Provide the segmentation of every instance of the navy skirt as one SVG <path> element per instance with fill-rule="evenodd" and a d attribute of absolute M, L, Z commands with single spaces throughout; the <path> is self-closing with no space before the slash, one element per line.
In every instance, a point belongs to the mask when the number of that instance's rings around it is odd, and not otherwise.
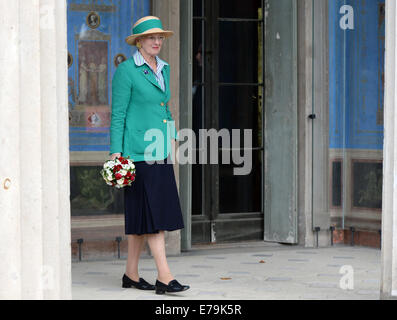
<path fill-rule="evenodd" d="M 154 162 L 150 164 L 145 161 L 140 161 L 134 162 L 136 170 L 136 175 L 135 180 L 131 186 L 124 187 L 125 223 L 125 234 L 135 234 L 139 235 L 157 233 L 163 230 L 171 231 L 184 228 L 183 218 L 174 173 L 173 166 L 169 157 L 162 163 Z"/>

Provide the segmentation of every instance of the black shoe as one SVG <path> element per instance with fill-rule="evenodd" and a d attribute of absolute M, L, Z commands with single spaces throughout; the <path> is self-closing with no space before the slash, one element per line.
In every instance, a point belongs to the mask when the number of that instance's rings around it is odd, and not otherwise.
<path fill-rule="evenodd" d="M 144 278 L 139 278 L 139 282 L 134 281 L 124 274 L 122 280 L 122 287 L 125 288 L 131 288 L 132 286 L 138 289 L 143 290 L 155 290 L 155 286 L 150 284 L 143 279 Z"/>
<path fill-rule="evenodd" d="M 186 285 L 182 285 L 175 279 L 171 281 L 167 285 L 157 280 L 156 281 L 155 287 L 156 289 L 156 294 L 164 294 L 165 292 L 169 292 L 171 293 L 184 291 L 190 288 L 190 286 Z"/>

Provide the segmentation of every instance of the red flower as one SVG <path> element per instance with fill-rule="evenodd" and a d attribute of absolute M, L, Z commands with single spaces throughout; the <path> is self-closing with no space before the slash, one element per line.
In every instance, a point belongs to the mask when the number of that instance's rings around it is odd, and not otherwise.
<path fill-rule="evenodd" d="M 125 185 L 129 183 L 128 179 L 124 179 L 123 185 L 124 184 Z"/>
<path fill-rule="evenodd" d="M 128 164 L 128 161 L 126 160 L 124 160 L 120 163 L 124 164 Z"/>
<path fill-rule="evenodd" d="M 125 158 L 121 156 L 119 157 L 119 161 L 123 161 Z"/>
<path fill-rule="evenodd" d="M 115 176 L 117 180 L 121 179 L 122 177 L 123 176 L 119 173 L 116 173 Z"/>

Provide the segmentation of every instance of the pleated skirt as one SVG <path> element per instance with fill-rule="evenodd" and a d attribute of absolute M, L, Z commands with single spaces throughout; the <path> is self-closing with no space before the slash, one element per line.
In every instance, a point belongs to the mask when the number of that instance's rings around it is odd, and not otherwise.
<path fill-rule="evenodd" d="M 184 228 L 183 216 L 181 211 L 180 202 L 175 179 L 173 166 L 169 157 L 162 163 L 155 162 L 151 165 L 145 161 L 140 161 L 134 162 L 136 170 L 136 175 L 135 180 L 132 185 L 124 188 L 125 226 L 125 234 L 135 234 L 139 235 L 157 233 L 164 230 L 171 231 Z"/>

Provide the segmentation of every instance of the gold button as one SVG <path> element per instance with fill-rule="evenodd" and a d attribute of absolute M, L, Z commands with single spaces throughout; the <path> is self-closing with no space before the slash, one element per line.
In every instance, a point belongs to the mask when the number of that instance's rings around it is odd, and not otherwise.
<path fill-rule="evenodd" d="M 161 102 L 161 106 L 164 106 L 164 104 L 165 103 Z"/>
<path fill-rule="evenodd" d="M 165 123 L 168 121 L 165 119 L 162 121 Z"/>

